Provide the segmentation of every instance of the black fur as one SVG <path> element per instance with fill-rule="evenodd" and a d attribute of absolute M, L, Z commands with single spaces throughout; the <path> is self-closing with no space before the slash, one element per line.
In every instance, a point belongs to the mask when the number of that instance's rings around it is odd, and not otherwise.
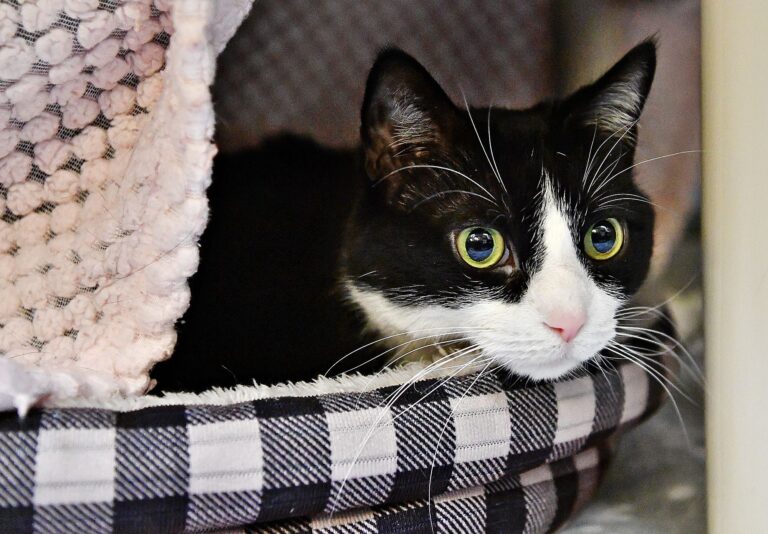
<path fill-rule="evenodd" d="M 638 199 L 615 202 L 603 210 L 581 182 L 590 152 L 596 163 L 615 164 L 616 173 L 633 165 L 637 127 L 632 123 L 624 132 L 609 131 L 599 119 L 609 105 L 622 104 L 610 92 L 621 86 L 635 92 L 639 106 L 620 110 L 638 116 L 653 80 L 656 46 L 647 41 L 631 51 L 601 79 L 564 100 L 544 102 L 528 110 L 471 109 L 474 128 L 466 110 L 454 104 L 420 64 L 400 50 L 383 51 L 370 73 L 362 110 L 361 152 L 326 150 L 309 141 L 289 138 L 272 141 L 252 152 L 217 158 L 210 192 L 211 220 L 201 242 L 201 269 L 191 280 L 192 305 L 179 326 L 179 342 L 174 358 L 157 366 L 153 374 L 163 390 L 199 390 L 215 385 L 307 379 L 323 372 L 341 356 L 373 339 L 375 332 L 365 334 L 361 314 L 345 300 L 341 282 L 348 279 L 380 290 L 391 299 L 458 306 L 476 291 L 491 290 L 510 302 L 519 300 L 539 263 L 538 215 L 541 207 L 543 171 L 548 174 L 556 192 L 579 223 L 572 236 L 579 251 L 585 230 L 595 221 L 611 216 L 620 219 L 626 227 L 627 243 L 616 258 L 598 263 L 582 252 L 582 261 L 596 281 L 628 297 L 638 289 L 648 270 L 652 247 L 653 210 L 634 183 L 632 170 L 621 173 L 603 190 L 609 194 L 633 194 Z M 453 241 L 456 232 L 475 224 L 501 230 L 512 252 L 506 265 L 514 268 L 511 275 L 500 269 L 475 270 L 458 259 Z M 493 155 L 506 189 L 497 180 L 476 135 L 475 127 L 490 157 L 489 130 Z M 335 371 L 352 368 L 382 348 L 361 351 Z M 458 171 L 473 179 L 479 186 L 452 172 L 418 166 L 435 165 Z M 384 362 L 374 362 L 361 370 L 370 370 Z M 496 203 L 481 198 L 488 191 Z"/>

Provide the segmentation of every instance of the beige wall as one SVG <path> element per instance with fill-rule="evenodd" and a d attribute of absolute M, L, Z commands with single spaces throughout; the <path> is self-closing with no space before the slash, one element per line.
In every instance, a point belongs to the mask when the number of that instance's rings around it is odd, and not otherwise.
<path fill-rule="evenodd" d="M 709 514 L 710 531 L 716 534 L 766 532 L 768 528 L 768 454 L 768 270 L 768 2 L 761 0 L 704 0 L 703 8 L 704 225 L 708 386 L 707 411 Z"/>
<path fill-rule="evenodd" d="M 565 93 L 595 79 L 637 43 L 651 36 L 656 36 L 659 44 L 658 63 L 653 86 L 639 125 L 638 162 L 681 152 L 688 152 L 647 162 L 638 166 L 633 172 L 640 186 L 658 207 L 652 274 L 646 288 L 651 290 L 674 254 L 685 226 L 698 201 L 700 170 L 700 154 L 687 151 L 700 149 L 700 4 L 699 0 L 678 0 L 671 2 L 654 2 L 599 0 L 558 0 L 556 8 L 558 49 L 557 55 L 560 92 Z M 649 302 L 657 302 L 667 297 L 648 295 Z"/>

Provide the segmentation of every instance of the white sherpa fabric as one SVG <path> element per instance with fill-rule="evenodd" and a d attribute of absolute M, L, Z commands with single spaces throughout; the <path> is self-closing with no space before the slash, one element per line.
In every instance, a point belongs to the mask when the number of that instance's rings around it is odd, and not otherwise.
<path fill-rule="evenodd" d="M 206 192 L 215 148 L 212 142 L 214 118 L 209 90 L 218 54 L 250 8 L 251 0 L 13 0 L 0 3 L 0 409 L 14 405 L 22 411 L 37 400 L 52 404 L 72 397 L 97 399 L 144 393 L 150 385 L 147 373 L 154 363 L 169 356 L 175 344 L 174 324 L 190 303 L 187 279 L 197 268 L 197 241 L 207 222 Z"/>

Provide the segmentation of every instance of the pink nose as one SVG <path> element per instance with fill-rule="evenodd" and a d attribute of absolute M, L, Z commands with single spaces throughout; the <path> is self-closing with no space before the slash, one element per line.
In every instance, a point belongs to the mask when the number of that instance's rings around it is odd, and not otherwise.
<path fill-rule="evenodd" d="M 574 339 L 581 329 L 585 322 L 585 318 L 583 314 L 554 314 L 544 321 L 545 325 L 560 336 L 566 343 Z"/>

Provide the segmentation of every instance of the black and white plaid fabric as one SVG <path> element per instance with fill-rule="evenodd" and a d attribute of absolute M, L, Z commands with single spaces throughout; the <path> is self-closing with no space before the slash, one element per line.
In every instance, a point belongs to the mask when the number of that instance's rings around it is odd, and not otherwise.
<path fill-rule="evenodd" d="M 314 518 L 263 525 L 252 525 L 244 531 L 274 534 L 343 532 L 474 533 L 484 532 L 499 533 L 545 532 L 554 530 L 589 499 L 595 490 L 610 451 L 606 448 L 591 447 L 573 456 L 534 469 L 519 475 L 513 474 L 507 475 L 495 482 L 476 487 L 449 492 L 433 498 L 375 507 L 332 515 L 327 514 Z"/>
<path fill-rule="evenodd" d="M 562 522 L 594 489 L 603 462 L 600 450 L 609 436 L 636 423 L 658 406 L 663 394 L 640 368 L 627 364 L 608 374 L 596 373 L 552 384 L 522 385 L 499 374 L 471 375 L 449 381 L 427 380 L 412 385 L 390 402 L 396 386 L 363 393 L 265 399 L 225 406 L 163 406 L 122 413 L 96 409 L 59 409 L 34 411 L 21 421 L 11 412 L 0 414 L 0 532 L 167 532 L 212 530 L 246 525 L 270 532 L 408 532 L 435 531 L 450 532 L 543 532 Z"/>

